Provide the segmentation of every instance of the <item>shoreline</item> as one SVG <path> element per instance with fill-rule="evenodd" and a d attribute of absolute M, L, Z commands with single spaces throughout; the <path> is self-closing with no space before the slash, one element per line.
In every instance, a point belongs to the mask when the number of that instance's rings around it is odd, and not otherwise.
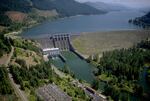
<path fill-rule="evenodd" d="M 4 34 L 13 34 L 18 36 L 19 34 L 19 36 L 23 34 L 23 32 L 25 32 L 27 30 L 42 24 L 46 22 L 51 22 L 59 20 L 63 20 L 64 19 L 76 17 L 80 16 L 84 16 L 97 15 L 102 15 L 107 13 L 102 13 L 104 14 L 96 14 L 82 15 L 77 15 L 66 17 L 68 16 L 64 17 L 59 17 L 59 16 L 55 18 L 55 17 L 51 19 L 47 18 L 47 19 L 41 22 L 38 22 L 28 26 L 23 26 L 21 29 L 14 31 L 6 33 Z M 25 38 L 23 37 L 21 36 L 21 38 Z"/>

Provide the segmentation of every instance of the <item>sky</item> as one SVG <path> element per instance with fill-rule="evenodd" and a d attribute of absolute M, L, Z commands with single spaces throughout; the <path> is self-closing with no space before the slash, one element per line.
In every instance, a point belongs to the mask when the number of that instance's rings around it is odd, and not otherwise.
<path fill-rule="evenodd" d="M 116 3 L 120 4 L 131 7 L 136 8 L 150 8 L 150 0 L 77 0 L 75 1 L 84 2 L 88 2 L 86 1 L 94 2 L 98 1 L 102 2 L 111 3 Z"/>

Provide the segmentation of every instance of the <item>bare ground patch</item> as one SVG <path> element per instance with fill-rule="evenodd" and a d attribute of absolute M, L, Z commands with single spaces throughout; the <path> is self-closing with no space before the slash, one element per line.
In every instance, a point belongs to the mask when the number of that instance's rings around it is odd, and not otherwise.
<path fill-rule="evenodd" d="M 16 21 L 19 22 L 23 22 L 26 18 L 27 20 L 27 14 L 21 12 L 15 11 L 8 11 L 7 13 L 6 11 L 6 15 L 14 22 Z"/>
<path fill-rule="evenodd" d="M 0 58 L 0 65 L 5 65 L 5 64 L 8 59 L 9 55 L 7 54 L 6 54 Z"/>
<path fill-rule="evenodd" d="M 58 16 L 58 14 L 56 10 L 39 10 L 37 9 L 35 10 L 38 16 L 49 17 L 53 17 Z"/>

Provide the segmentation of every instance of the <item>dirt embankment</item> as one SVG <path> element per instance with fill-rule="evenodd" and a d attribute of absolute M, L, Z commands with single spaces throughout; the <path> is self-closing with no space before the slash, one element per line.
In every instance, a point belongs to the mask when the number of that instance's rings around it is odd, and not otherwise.
<path fill-rule="evenodd" d="M 128 48 L 133 46 L 134 45 L 135 45 L 142 40 L 146 39 L 146 38 L 150 37 L 150 30 L 134 30 L 130 31 L 116 31 L 104 32 L 88 33 L 83 33 L 79 36 L 72 39 L 72 43 L 75 49 L 84 56 L 88 56 L 96 53 L 100 53 L 101 54 L 106 51 L 110 51 L 115 49 Z"/>

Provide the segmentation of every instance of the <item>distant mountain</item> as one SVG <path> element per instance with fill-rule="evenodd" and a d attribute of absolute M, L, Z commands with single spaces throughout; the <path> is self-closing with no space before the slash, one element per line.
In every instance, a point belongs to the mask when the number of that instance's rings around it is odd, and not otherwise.
<path fill-rule="evenodd" d="M 138 17 L 134 19 L 130 19 L 129 22 L 130 23 L 132 23 L 136 25 L 140 26 L 144 28 L 150 28 L 150 12 L 147 13 L 147 14 L 141 17 Z"/>
<path fill-rule="evenodd" d="M 46 10 L 56 9 L 57 12 L 62 16 L 71 16 L 75 15 L 90 14 L 97 14 L 104 13 L 104 12 L 97 9 L 88 5 L 81 3 L 77 2 L 74 0 L 31 0 L 33 4 L 34 7 L 39 9 Z"/>
<path fill-rule="evenodd" d="M 122 5 L 117 4 L 113 4 L 101 2 L 87 2 L 84 4 L 86 4 L 100 10 L 108 12 L 111 11 L 116 11 L 127 10 L 130 9 Z"/>
<path fill-rule="evenodd" d="M 0 5 L 0 12 L 2 13 L 6 11 L 14 11 L 29 12 L 34 8 L 36 8 L 40 10 L 51 10 L 55 9 L 59 14 L 60 12 L 60 15 L 70 16 L 80 14 L 96 14 L 103 13 L 102 11 L 98 10 L 97 9 L 85 4 L 77 2 L 74 0 L 1 0 Z"/>
<path fill-rule="evenodd" d="M 4 26 L 8 26 L 11 25 L 11 22 L 8 16 L 7 14 L 6 16 L 6 12 L 11 11 L 17 11 L 19 14 L 17 15 L 21 14 L 18 12 L 25 13 L 27 15 L 35 10 L 40 10 L 40 12 L 46 11 L 56 11 L 56 14 L 61 17 L 69 16 L 80 15 L 98 14 L 104 13 L 104 12 L 97 9 L 86 4 L 77 2 L 78 1 L 72 0 L 1 0 L 0 3 L 0 25 Z M 35 15 L 34 16 L 30 14 L 32 17 L 33 18 L 37 17 L 38 15 L 38 13 Z M 12 15 L 14 14 L 11 12 L 11 16 Z"/>

